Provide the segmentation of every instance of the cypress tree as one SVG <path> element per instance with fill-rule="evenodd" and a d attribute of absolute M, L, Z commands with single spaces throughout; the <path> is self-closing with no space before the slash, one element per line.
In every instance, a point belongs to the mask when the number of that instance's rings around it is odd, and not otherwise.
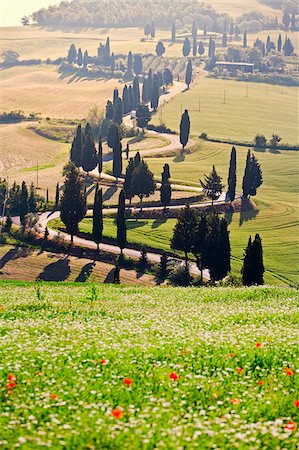
<path fill-rule="evenodd" d="M 153 84 L 152 94 L 151 99 L 151 108 L 156 112 L 158 108 L 159 102 L 159 97 L 160 95 L 158 82 L 157 77 L 154 77 Z"/>
<path fill-rule="evenodd" d="M 151 113 L 147 105 L 139 105 L 137 109 L 136 116 L 137 126 L 141 128 L 142 128 L 143 132 L 151 118 Z"/>
<path fill-rule="evenodd" d="M 184 42 L 182 52 L 183 52 L 183 56 L 185 57 L 189 56 L 189 55 L 191 51 L 191 45 L 190 40 L 186 37 Z"/>
<path fill-rule="evenodd" d="M 198 52 L 201 57 L 205 52 L 205 48 L 204 45 L 202 41 L 200 41 L 198 47 Z"/>
<path fill-rule="evenodd" d="M 209 58 L 214 58 L 215 54 L 215 42 L 212 38 L 212 36 L 210 36 L 209 44 L 208 53 Z"/>
<path fill-rule="evenodd" d="M 251 184 L 251 172 L 250 174 L 251 168 L 251 154 L 250 150 L 248 150 L 247 155 L 245 168 L 242 185 L 243 195 L 246 199 L 250 194 L 251 188 L 250 190 Z"/>
<path fill-rule="evenodd" d="M 225 219 L 220 219 L 216 213 L 209 218 L 210 228 L 208 239 L 206 257 L 206 265 L 209 270 L 212 281 L 218 281 L 222 279 L 226 276 L 230 269 L 230 250 L 229 233 L 227 229 L 227 223 Z"/>
<path fill-rule="evenodd" d="M 81 67 L 83 63 L 83 57 L 81 48 L 78 49 L 77 63 L 79 67 Z"/>
<path fill-rule="evenodd" d="M 133 71 L 133 56 L 131 50 L 130 52 L 129 50 L 127 63 L 128 67 L 128 74 L 131 75 L 132 75 Z"/>
<path fill-rule="evenodd" d="M 130 107 L 130 111 L 133 111 L 134 109 L 135 102 L 133 89 L 132 86 L 129 86 L 129 97 Z"/>
<path fill-rule="evenodd" d="M 129 158 L 129 151 L 130 153 L 129 143 L 127 143 L 126 148 L 126 157 L 127 161 Z"/>
<path fill-rule="evenodd" d="M 23 227 L 25 226 L 26 220 L 26 215 L 28 214 L 29 210 L 28 196 L 28 192 L 27 187 L 25 181 L 23 181 L 22 184 L 20 197 L 19 212 L 20 210 L 19 216 L 20 214 L 20 221 Z"/>
<path fill-rule="evenodd" d="M 162 56 L 165 52 L 165 47 L 162 41 L 159 41 L 156 46 L 156 53 L 158 57 Z"/>
<path fill-rule="evenodd" d="M 76 132 L 76 135 L 73 141 L 70 154 L 70 160 L 74 163 L 77 168 L 81 167 L 82 153 L 82 132 L 81 125 L 78 125 Z"/>
<path fill-rule="evenodd" d="M 116 220 L 117 228 L 117 242 L 119 247 L 121 251 L 121 256 L 123 253 L 123 249 L 125 248 L 127 241 L 127 229 L 126 225 L 125 208 L 125 191 L 122 189 L 119 196 L 118 209 Z"/>
<path fill-rule="evenodd" d="M 174 20 L 172 27 L 171 39 L 174 44 L 176 40 L 176 24 Z"/>
<path fill-rule="evenodd" d="M 192 53 L 194 58 L 196 57 L 197 53 L 197 40 L 195 37 L 193 40 Z"/>
<path fill-rule="evenodd" d="M 117 135 L 119 137 L 119 141 L 120 139 L 119 135 L 120 133 L 118 124 L 112 123 L 109 128 L 108 131 L 107 140 L 107 144 L 109 148 L 113 149 Z"/>
<path fill-rule="evenodd" d="M 136 109 L 140 103 L 140 93 L 139 80 L 138 76 L 135 76 L 133 82 L 134 101 L 135 102 L 134 107 Z"/>
<path fill-rule="evenodd" d="M 296 30 L 296 17 L 295 13 L 292 13 L 291 18 L 291 30 L 294 31 Z"/>
<path fill-rule="evenodd" d="M 250 235 L 247 247 L 245 250 L 242 271 L 241 270 L 242 276 L 243 285 L 247 286 L 256 285 L 263 285 L 264 283 L 263 274 L 264 276 L 263 252 L 261 238 L 257 233 L 253 242 Z"/>
<path fill-rule="evenodd" d="M 113 284 L 119 285 L 120 283 L 120 268 L 118 264 L 116 264 L 115 267 L 113 277 Z"/>
<path fill-rule="evenodd" d="M 136 54 L 135 56 L 134 54 L 134 59 L 133 66 L 134 72 L 136 76 L 140 75 L 142 72 L 143 65 L 142 60 L 142 56 L 140 54 Z"/>
<path fill-rule="evenodd" d="M 190 59 L 187 64 L 185 79 L 185 81 L 189 90 L 190 86 L 190 85 L 192 81 L 192 63 Z"/>
<path fill-rule="evenodd" d="M 107 37 L 105 46 L 106 54 L 107 58 L 110 58 L 111 51 L 110 48 L 110 37 Z"/>
<path fill-rule="evenodd" d="M 99 189 L 99 187 L 97 183 L 95 194 L 93 209 L 93 224 L 92 233 L 94 242 L 97 244 L 97 249 L 99 252 L 99 245 L 102 241 L 103 227 L 103 206 L 102 189 Z"/>
<path fill-rule="evenodd" d="M 126 169 L 124 184 L 125 197 L 129 200 L 131 206 L 132 196 L 133 198 L 132 187 L 132 177 L 133 171 L 135 167 L 133 158 L 130 158 L 129 162 Z"/>
<path fill-rule="evenodd" d="M 98 161 L 98 157 L 91 128 L 89 124 L 87 123 L 85 130 L 84 136 L 84 141 L 82 149 L 82 167 L 84 171 L 88 173 L 96 168 Z"/>
<path fill-rule="evenodd" d="M 188 112 L 188 110 L 186 109 L 182 116 L 180 124 L 180 143 L 181 143 L 183 147 L 183 152 L 189 140 L 190 128 L 190 120 Z"/>
<path fill-rule="evenodd" d="M 115 110 L 117 107 L 119 96 L 119 92 L 117 88 L 115 88 L 113 92 L 113 104 Z"/>
<path fill-rule="evenodd" d="M 233 20 L 231 20 L 230 25 L 230 33 L 229 31 L 230 35 L 234 35 L 234 24 Z"/>
<path fill-rule="evenodd" d="M 123 118 L 123 104 L 121 99 L 119 97 L 117 100 L 117 104 L 116 104 L 114 120 L 118 125 L 121 125 Z"/>
<path fill-rule="evenodd" d="M 243 195 L 246 199 L 250 195 L 255 196 L 257 192 L 257 188 L 260 187 L 263 182 L 262 170 L 259 163 L 257 159 L 254 155 L 251 155 L 250 150 L 248 150 L 245 169 L 242 186 L 243 191 Z"/>
<path fill-rule="evenodd" d="M 114 120 L 115 110 L 113 103 L 109 100 L 108 99 L 106 106 L 106 119 L 110 120 Z"/>
<path fill-rule="evenodd" d="M 123 106 L 123 110 L 124 114 L 128 114 L 130 111 L 130 106 L 129 93 L 127 85 L 125 85 L 123 91 L 122 100 Z"/>
<path fill-rule="evenodd" d="M 57 183 L 56 186 L 55 201 L 55 208 L 57 209 L 59 205 L 60 196 L 60 192 L 59 183 Z"/>
<path fill-rule="evenodd" d="M 193 20 L 192 29 L 192 35 L 193 39 L 196 39 L 197 35 L 198 28 L 197 24 L 195 20 Z"/>
<path fill-rule="evenodd" d="M 103 170 L 103 148 L 101 134 L 99 137 L 99 143 L 98 160 L 98 169 L 99 177 L 100 177 Z"/>
<path fill-rule="evenodd" d="M 140 165 L 141 161 L 141 157 L 139 152 L 136 152 L 134 159 L 134 167 L 138 167 Z"/>
<path fill-rule="evenodd" d="M 144 78 L 144 79 L 142 87 L 142 101 L 143 103 L 147 103 L 148 101 L 148 82 L 147 78 Z"/>
<path fill-rule="evenodd" d="M 206 216 L 202 215 L 200 218 L 194 234 L 194 241 L 192 251 L 196 259 L 196 263 L 198 268 L 201 272 L 201 284 L 203 280 L 203 271 L 206 266 L 207 250 L 207 246 L 208 236 L 209 230 Z"/>
<path fill-rule="evenodd" d="M 282 38 L 280 33 L 278 39 L 277 48 L 278 52 L 281 52 L 282 50 Z"/>
<path fill-rule="evenodd" d="M 85 50 L 83 58 L 83 64 L 84 68 L 87 68 L 89 60 L 89 57 L 88 52 L 89 51 Z"/>
<path fill-rule="evenodd" d="M 188 269 L 188 253 L 192 251 L 194 240 L 194 234 L 196 229 L 197 223 L 197 218 L 195 212 L 191 209 L 188 203 L 185 208 L 180 211 L 174 230 L 173 235 L 171 242 L 171 248 L 175 250 L 179 250 L 184 252 L 185 258 L 185 262 L 186 272 Z"/>
<path fill-rule="evenodd" d="M 152 22 L 150 28 L 150 33 L 152 38 L 154 39 L 155 37 L 155 33 L 156 33 L 155 29 L 155 25 L 154 22 Z"/>
<path fill-rule="evenodd" d="M 49 201 L 49 191 L 47 187 L 46 192 L 46 202 L 48 205 Z"/>
<path fill-rule="evenodd" d="M 151 68 L 150 67 L 148 74 L 148 79 L 147 77 L 148 83 L 148 95 L 147 100 L 150 101 L 152 96 L 153 84 L 153 73 Z"/>
<path fill-rule="evenodd" d="M 113 173 L 114 177 L 118 178 L 121 175 L 122 171 L 122 145 L 120 140 L 120 136 L 119 127 L 118 130 L 116 134 L 115 135 L 115 139 L 113 149 Z"/>
<path fill-rule="evenodd" d="M 219 271 L 219 275 L 220 279 L 221 279 L 225 278 L 230 271 L 231 270 L 231 266 L 230 262 L 231 258 L 231 251 L 229 235 L 228 226 L 227 222 L 223 217 L 220 221 L 220 240 L 219 244 L 220 250 L 219 254 L 221 263 L 221 266 Z"/>
<path fill-rule="evenodd" d="M 170 171 L 169 164 L 165 163 L 167 164 L 164 164 L 162 176 L 162 181 L 167 182 L 169 182 L 170 176 Z"/>
<path fill-rule="evenodd" d="M 139 197 L 141 205 L 141 211 L 142 209 L 142 201 L 144 197 L 149 197 L 149 195 L 153 194 L 155 190 L 156 185 L 155 184 L 154 177 L 153 173 L 149 169 L 147 164 L 142 160 L 139 165 L 134 168 L 132 176 L 132 192 L 133 196 L 136 195 Z"/>
<path fill-rule="evenodd" d="M 28 204 L 29 208 L 29 212 L 34 214 L 35 213 L 37 212 L 37 205 L 36 190 L 33 183 L 31 183 L 29 191 Z"/>
<path fill-rule="evenodd" d="M 116 71 L 115 70 L 115 57 L 114 53 L 112 53 L 110 59 L 110 67 L 112 72 Z"/>
<path fill-rule="evenodd" d="M 200 183 L 202 187 L 204 192 L 212 201 L 212 207 L 213 205 L 215 200 L 217 200 L 220 196 L 224 187 L 222 183 L 222 179 L 218 174 L 216 170 L 214 164 L 211 172 L 208 176 L 204 174 L 204 181 L 200 180 Z"/>
<path fill-rule="evenodd" d="M 243 36 L 243 48 L 247 48 L 247 32 L 245 29 Z"/>
<path fill-rule="evenodd" d="M 235 198 L 236 190 L 236 151 L 235 147 L 232 147 L 231 155 L 230 158 L 230 162 L 228 178 L 228 195 L 231 203 L 232 202 L 233 202 Z"/>
<path fill-rule="evenodd" d="M 160 189 L 160 198 L 161 202 L 164 207 L 164 211 L 165 209 L 166 211 L 167 205 L 168 207 L 171 201 L 171 196 L 172 192 L 171 185 L 169 181 L 164 181 L 162 177 L 162 181 Z"/>
<path fill-rule="evenodd" d="M 68 58 L 68 63 L 72 64 L 72 63 L 76 62 L 77 56 L 77 52 L 76 48 L 74 44 L 71 44 L 70 49 L 69 47 Z"/>
<path fill-rule="evenodd" d="M 77 232 L 79 223 L 84 217 L 86 213 L 86 198 L 84 194 L 84 190 L 82 181 L 80 179 L 78 170 L 72 162 L 69 171 L 67 172 L 63 188 L 63 192 L 60 204 L 61 216 L 61 220 L 65 225 L 67 230 L 71 235 L 71 242 L 73 242 L 73 235 Z"/>
<path fill-rule="evenodd" d="M 162 281 L 163 281 L 167 278 L 168 272 L 168 260 L 167 253 L 164 251 L 163 251 L 161 256 L 160 261 L 158 272 L 159 279 Z"/>

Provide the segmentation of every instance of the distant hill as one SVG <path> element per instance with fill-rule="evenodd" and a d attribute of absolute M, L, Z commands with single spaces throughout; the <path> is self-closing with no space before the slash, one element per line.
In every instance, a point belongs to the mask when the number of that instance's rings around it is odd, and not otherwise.
<path fill-rule="evenodd" d="M 63 1 L 58 5 L 47 8 L 43 8 L 32 14 L 32 19 L 34 23 L 43 26 L 55 26 L 59 25 L 109 27 L 143 27 L 146 23 L 154 21 L 156 25 L 161 26 L 170 27 L 176 18 L 178 26 L 182 27 L 191 25 L 194 18 L 198 26 L 202 28 L 206 26 L 208 30 L 216 31 L 222 30 L 225 20 L 229 20 L 228 14 L 220 14 L 212 7 L 197 1 L 171 0 L 152 0 L 145 2 L 141 0 L 127 1 L 129 0 L 99 0 L 96 2 L 89 0 L 74 0 L 70 2 Z"/>

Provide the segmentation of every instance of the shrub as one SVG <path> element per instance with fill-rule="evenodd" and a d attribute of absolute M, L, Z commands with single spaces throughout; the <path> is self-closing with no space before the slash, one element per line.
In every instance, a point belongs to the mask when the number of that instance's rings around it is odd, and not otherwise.
<path fill-rule="evenodd" d="M 192 277 L 189 270 L 189 266 L 186 271 L 186 269 L 185 265 L 178 265 L 173 268 L 170 271 L 168 279 L 173 286 L 179 286 L 186 287 L 190 285 L 192 281 Z"/>

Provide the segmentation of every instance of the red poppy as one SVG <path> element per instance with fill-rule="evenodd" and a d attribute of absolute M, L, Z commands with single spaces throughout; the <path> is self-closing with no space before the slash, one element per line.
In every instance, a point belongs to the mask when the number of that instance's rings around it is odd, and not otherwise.
<path fill-rule="evenodd" d="M 258 385 L 261 386 L 263 385 L 263 381 L 262 380 L 258 380 Z"/>
<path fill-rule="evenodd" d="M 36 375 L 40 375 L 40 371 L 38 371 L 37 370 Z"/>
<path fill-rule="evenodd" d="M 294 406 L 297 408 L 299 408 L 299 400 L 295 400 L 297 401 L 294 401 Z"/>
<path fill-rule="evenodd" d="M 115 408 L 116 409 L 113 409 L 111 414 L 113 414 L 111 415 L 117 419 L 121 419 L 123 417 L 123 413 L 119 408 Z"/>
<path fill-rule="evenodd" d="M 51 398 L 54 399 L 54 400 L 58 398 L 56 394 L 51 394 Z"/>
<path fill-rule="evenodd" d="M 285 367 L 284 370 L 288 376 L 293 376 L 294 374 L 293 370 L 289 368 Z"/>
<path fill-rule="evenodd" d="M 236 355 L 232 353 L 231 353 L 228 355 L 232 358 Z"/>
<path fill-rule="evenodd" d="M 240 400 L 236 398 L 232 398 L 231 401 L 232 404 L 240 404 Z"/>
<path fill-rule="evenodd" d="M 293 431 L 296 429 L 296 425 L 293 421 L 289 421 L 285 426 L 284 428 L 286 429 L 284 430 Z"/>
<path fill-rule="evenodd" d="M 124 384 L 128 385 L 128 386 L 132 385 L 132 379 L 130 378 L 124 378 Z"/>
<path fill-rule="evenodd" d="M 16 379 L 16 377 L 12 374 L 8 374 L 7 378 L 8 378 L 9 381 L 15 381 Z"/>
<path fill-rule="evenodd" d="M 237 368 L 237 371 L 239 374 L 243 372 L 243 368 Z"/>
<path fill-rule="evenodd" d="M 262 347 L 262 343 L 258 342 L 256 344 L 256 348 L 261 348 Z"/>
<path fill-rule="evenodd" d="M 107 360 L 105 359 L 103 359 L 99 362 L 103 365 L 106 365 L 107 364 Z"/>
<path fill-rule="evenodd" d="M 7 389 L 12 390 L 16 385 L 16 383 L 14 382 L 9 382 L 11 383 L 7 383 L 6 386 Z"/>
<path fill-rule="evenodd" d="M 170 379 L 176 381 L 177 381 L 179 377 L 175 372 L 171 372 L 169 376 Z"/>

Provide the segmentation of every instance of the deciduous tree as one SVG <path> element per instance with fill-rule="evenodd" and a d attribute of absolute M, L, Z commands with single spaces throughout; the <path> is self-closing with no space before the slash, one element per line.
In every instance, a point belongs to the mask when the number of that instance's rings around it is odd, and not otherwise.
<path fill-rule="evenodd" d="M 202 187 L 204 192 L 212 201 L 212 207 L 213 205 L 215 200 L 217 200 L 220 196 L 224 187 L 222 183 L 222 179 L 218 174 L 216 170 L 214 164 L 212 170 L 209 175 L 204 175 L 204 181 L 200 180 L 200 183 Z"/>

